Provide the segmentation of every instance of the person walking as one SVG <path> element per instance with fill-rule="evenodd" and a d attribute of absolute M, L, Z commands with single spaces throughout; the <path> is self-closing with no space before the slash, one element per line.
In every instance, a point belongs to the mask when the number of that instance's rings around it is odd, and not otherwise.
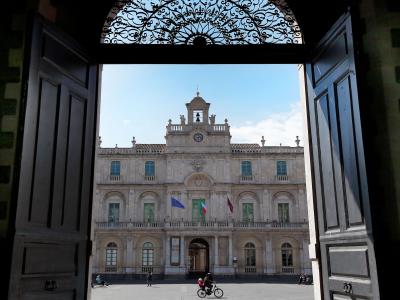
<path fill-rule="evenodd" d="M 150 270 L 147 275 L 147 284 L 148 288 L 150 286 L 151 288 L 152 282 L 152 273 Z"/>

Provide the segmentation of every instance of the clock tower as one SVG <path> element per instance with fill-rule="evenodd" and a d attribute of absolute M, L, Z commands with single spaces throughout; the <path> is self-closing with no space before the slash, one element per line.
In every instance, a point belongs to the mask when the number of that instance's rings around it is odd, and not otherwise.
<path fill-rule="evenodd" d="M 188 103 L 186 103 L 187 113 L 187 121 L 183 114 L 180 117 L 180 124 L 172 124 L 172 120 L 170 119 L 167 126 L 166 140 L 167 152 L 170 153 L 180 153 L 189 152 L 230 153 L 231 150 L 230 143 L 231 138 L 228 121 L 226 118 L 223 124 L 215 124 L 215 115 L 209 116 L 210 103 L 208 103 L 201 97 L 199 92 L 197 92 L 195 97 Z"/>

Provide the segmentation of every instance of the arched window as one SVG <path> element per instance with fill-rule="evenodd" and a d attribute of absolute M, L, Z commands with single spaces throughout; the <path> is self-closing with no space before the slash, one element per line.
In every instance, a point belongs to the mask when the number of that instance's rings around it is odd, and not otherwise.
<path fill-rule="evenodd" d="M 146 272 L 146 273 L 150 271 L 153 272 L 154 256 L 154 248 L 153 244 L 149 242 L 145 242 L 143 245 L 142 250 L 142 272 Z"/>
<path fill-rule="evenodd" d="M 293 13 L 284 0 L 262 0 L 258 1 L 234 0 L 196 1 L 178 0 L 174 1 L 164 0 L 121 0 L 116 2 L 106 19 L 101 37 L 101 43 L 126 44 L 167 44 L 206 45 L 210 44 L 225 45 L 272 44 L 302 44 L 302 34 Z"/>
<path fill-rule="evenodd" d="M 283 243 L 281 247 L 282 261 L 282 272 L 285 273 L 293 273 L 293 250 L 291 244 L 287 243 Z"/>
<path fill-rule="evenodd" d="M 256 271 L 256 248 L 254 244 L 249 242 L 250 243 L 246 243 L 244 247 L 245 265 L 245 272 L 248 273 L 255 273 Z"/>
<path fill-rule="evenodd" d="M 117 270 L 117 252 L 118 248 L 116 243 L 112 242 L 111 242 L 107 244 L 106 251 L 105 271 L 106 272 L 116 272 Z"/>

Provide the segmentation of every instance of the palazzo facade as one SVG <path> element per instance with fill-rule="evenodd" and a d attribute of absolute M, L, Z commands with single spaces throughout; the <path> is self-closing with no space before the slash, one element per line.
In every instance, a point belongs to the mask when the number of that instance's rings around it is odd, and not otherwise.
<path fill-rule="evenodd" d="M 180 124 L 173 124 L 169 119 L 166 129 L 166 144 L 138 144 L 133 137 L 131 148 L 102 148 L 100 140 L 97 149 L 93 219 L 95 253 L 92 265 L 93 273 L 128 275 L 133 277 L 150 271 L 161 277 L 195 275 L 209 271 L 217 275 L 235 276 L 312 273 L 308 252 L 309 238 L 303 148 L 296 139 L 297 146 L 266 146 L 263 137 L 260 144 L 231 144 L 230 127 L 227 120 L 220 124 L 215 123 L 215 115 L 209 115 L 210 104 L 197 94 L 187 106 L 187 117 L 180 115 Z M 173 198 L 185 207 L 177 207 L 171 204 Z"/>

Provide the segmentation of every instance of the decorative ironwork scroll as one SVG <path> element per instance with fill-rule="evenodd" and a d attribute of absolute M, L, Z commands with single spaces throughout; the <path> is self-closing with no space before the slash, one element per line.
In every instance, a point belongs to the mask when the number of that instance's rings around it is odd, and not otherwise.
<path fill-rule="evenodd" d="M 113 7 L 105 23 L 102 34 L 102 43 L 128 44 L 177 44 L 198 45 L 215 44 L 219 45 L 240 44 L 265 44 L 269 43 L 282 44 L 297 44 L 302 43 L 302 34 L 293 13 L 284 0 L 119 0 Z"/>

